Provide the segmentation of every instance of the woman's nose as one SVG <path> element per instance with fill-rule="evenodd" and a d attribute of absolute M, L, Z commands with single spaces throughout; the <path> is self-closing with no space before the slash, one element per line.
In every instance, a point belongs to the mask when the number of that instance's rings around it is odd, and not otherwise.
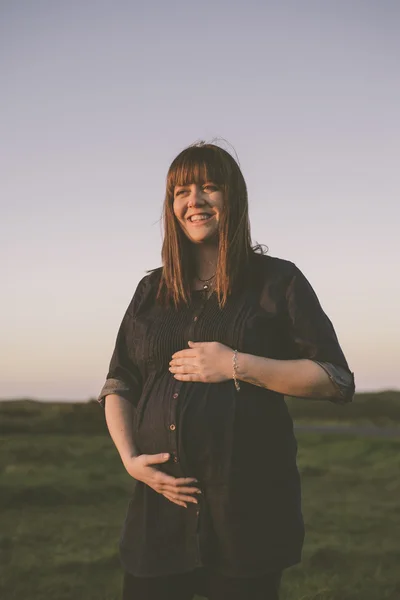
<path fill-rule="evenodd" d="M 193 187 L 189 196 L 188 201 L 188 205 L 191 206 L 201 205 L 205 202 L 204 201 L 201 188 L 198 186 L 193 186 Z"/>

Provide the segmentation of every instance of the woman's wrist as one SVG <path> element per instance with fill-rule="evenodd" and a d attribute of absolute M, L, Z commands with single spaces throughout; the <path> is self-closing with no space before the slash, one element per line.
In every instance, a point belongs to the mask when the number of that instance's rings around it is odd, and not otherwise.
<path fill-rule="evenodd" d="M 269 388 L 270 380 L 273 371 L 273 362 L 277 362 L 268 358 L 237 351 L 236 368 L 236 377 L 239 381 L 250 383 L 257 386 Z"/>
<path fill-rule="evenodd" d="M 232 361 L 232 376 L 236 390 L 240 392 L 240 386 L 238 372 L 238 352 L 235 348 L 235 350 L 233 350 Z"/>

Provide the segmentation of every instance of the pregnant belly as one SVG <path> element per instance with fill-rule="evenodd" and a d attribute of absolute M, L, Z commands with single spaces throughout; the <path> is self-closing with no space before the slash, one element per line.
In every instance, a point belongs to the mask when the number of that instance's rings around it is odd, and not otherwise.
<path fill-rule="evenodd" d="M 229 381 L 215 384 L 209 384 L 193 382 L 185 383 L 180 389 L 178 398 L 174 398 L 176 391 L 176 380 L 171 381 L 171 375 L 162 376 L 144 389 L 137 408 L 134 425 L 134 441 L 139 452 L 145 454 L 154 454 L 168 452 L 179 461 L 182 470 L 190 476 L 197 477 L 202 480 L 225 480 L 229 467 L 233 443 L 233 427 L 235 416 L 236 393 L 233 383 Z M 170 472 L 169 464 L 160 469 Z"/>
<path fill-rule="evenodd" d="M 151 389 L 145 390 L 139 404 L 135 420 L 134 435 L 136 445 L 141 453 L 150 454 L 169 452 L 177 461 L 170 472 L 170 464 L 160 468 L 168 473 L 182 472 L 187 476 L 197 477 L 200 482 L 216 485 L 225 485 L 238 473 L 245 473 L 249 477 L 260 476 L 260 471 L 271 472 L 294 462 L 296 451 L 291 421 L 283 400 L 271 392 L 249 385 L 243 385 L 241 391 L 237 393 L 232 380 L 211 384 L 192 382 L 182 385 L 178 398 L 173 401 L 173 397 L 176 392 L 176 381 L 161 379 L 153 384 Z"/>

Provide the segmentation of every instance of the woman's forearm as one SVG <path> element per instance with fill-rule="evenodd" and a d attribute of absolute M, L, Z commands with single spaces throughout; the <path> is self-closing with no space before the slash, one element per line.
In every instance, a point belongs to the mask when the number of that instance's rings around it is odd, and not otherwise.
<path fill-rule="evenodd" d="M 133 425 L 134 407 L 128 400 L 123 397 L 116 394 L 111 394 L 106 396 L 105 409 L 105 414 L 107 426 L 111 437 L 120 455 L 121 459 L 124 464 L 133 456 L 137 456 L 138 453 L 135 447 L 133 437 Z"/>
<path fill-rule="evenodd" d="M 340 395 L 325 370 L 315 362 L 307 359 L 289 360 L 277 360 L 238 352 L 237 359 L 237 379 L 286 395 L 313 398 L 331 398 Z"/>

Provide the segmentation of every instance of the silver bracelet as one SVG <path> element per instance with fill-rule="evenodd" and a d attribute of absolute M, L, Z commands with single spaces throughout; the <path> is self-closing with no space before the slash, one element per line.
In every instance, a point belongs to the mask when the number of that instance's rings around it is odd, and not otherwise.
<path fill-rule="evenodd" d="M 237 391 L 240 391 L 240 384 L 237 378 L 237 352 L 239 351 L 235 350 L 233 352 L 233 378 L 235 387 Z"/>

